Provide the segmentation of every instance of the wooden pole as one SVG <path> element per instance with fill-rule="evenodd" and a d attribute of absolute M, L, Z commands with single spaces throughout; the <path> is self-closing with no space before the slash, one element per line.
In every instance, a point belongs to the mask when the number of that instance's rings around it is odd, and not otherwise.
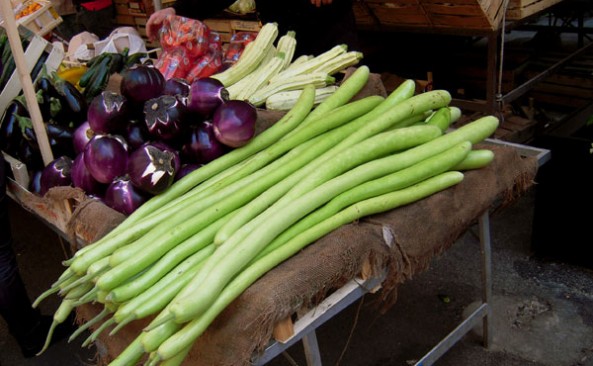
<path fill-rule="evenodd" d="M 15 63 L 16 69 L 21 83 L 27 106 L 32 122 L 43 160 L 45 165 L 54 160 L 47 133 L 36 97 L 36 95 L 31 77 L 27 70 L 26 63 L 20 37 L 15 19 L 11 1 L 6 1 L 0 0 L 1 12 L 4 16 L 4 23 L 9 42 Z"/>

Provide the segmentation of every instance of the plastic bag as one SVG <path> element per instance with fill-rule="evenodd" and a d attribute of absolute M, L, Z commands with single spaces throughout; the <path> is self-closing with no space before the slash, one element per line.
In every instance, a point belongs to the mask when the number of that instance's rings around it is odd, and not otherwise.
<path fill-rule="evenodd" d="M 238 32 L 233 35 L 226 50 L 224 54 L 223 60 L 223 64 L 227 67 L 233 64 L 238 60 L 242 53 L 246 45 L 254 40 L 257 36 L 257 32 Z"/>
<path fill-rule="evenodd" d="M 178 47 L 183 47 L 186 51 L 189 57 L 196 59 L 206 53 L 210 40 L 210 30 L 205 24 L 198 20 L 173 15 L 169 15 L 165 19 L 159 31 L 159 37 L 161 46 L 164 51 L 168 52 Z"/>

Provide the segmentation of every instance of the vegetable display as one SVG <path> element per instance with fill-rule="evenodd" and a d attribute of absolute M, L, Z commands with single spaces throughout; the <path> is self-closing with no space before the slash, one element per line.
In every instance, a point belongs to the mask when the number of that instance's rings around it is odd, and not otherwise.
<path fill-rule="evenodd" d="M 211 160 L 193 164 L 181 178 L 131 212 L 123 222 L 104 237 L 78 251 L 64 263 L 67 267 L 57 281 L 35 301 L 35 307 L 47 296 L 58 293 L 63 299 L 54 319 L 58 324 L 66 313 L 86 303 L 95 302 L 103 306 L 103 311 L 83 325 L 70 339 L 93 326 L 93 331 L 83 344 L 94 341 L 102 332 L 115 333 L 134 320 L 155 317 L 110 365 L 129 365 L 144 361 L 148 365 L 180 364 L 196 340 L 220 313 L 250 285 L 269 270 L 338 227 L 369 215 L 395 209 L 455 185 L 462 180 L 464 169 L 480 169 L 492 160 L 493 154 L 471 148 L 493 134 L 498 125 L 497 117 L 485 116 L 454 130 L 447 129 L 460 113 L 449 105 L 452 96 L 445 90 L 436 90 L 414 95 L 415 83 L 408 79 L 386 97 L 370 96 L 352 102 L 369 78 L 369 67 L 361 66 L 330 95 L 316 104 L 316 87 L 311 83 L 304 85 L 299 97 L 285 115 L 269 128 Z M 139 174 L 155 187 L 159 178 L 173 179 L 183 164 L 174 171 L 175 157 L 146 148 Z M 121 183 L 114 191 L 120 192 L 120 201 L 136 202 L 128 184 Z M 200 155 L 196 137 L 187 144 L 181 155 Z M 222 80 L 234 80 L 236 71 L 230 71 Z M 217 129 L 216 111 L 211 121 L 214 134 Z"/>

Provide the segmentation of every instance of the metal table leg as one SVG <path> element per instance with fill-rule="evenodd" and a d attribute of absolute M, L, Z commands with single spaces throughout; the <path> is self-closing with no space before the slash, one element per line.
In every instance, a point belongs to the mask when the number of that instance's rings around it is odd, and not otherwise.
<path fill-rule="evenodd" d="M 490 346 L 492 334 L 489 321 L 491 317 L 491 308 L 490 303 L 492 295 L 491 248 L 490 242 L 489 213 L 482 214 L 479 220 L 479 226 L 482 262 L 483 267 L 482 272 L 482 304 L 475 310 L 461 323 L 451 332 L 444 338 L 421 359 L 414 365 L 419 366 L 431 365 L 446 352 L 451 348 L 465 335 L 469 332 L 482 320 L 483 326 L 483 340 L 485 348 Z"/>

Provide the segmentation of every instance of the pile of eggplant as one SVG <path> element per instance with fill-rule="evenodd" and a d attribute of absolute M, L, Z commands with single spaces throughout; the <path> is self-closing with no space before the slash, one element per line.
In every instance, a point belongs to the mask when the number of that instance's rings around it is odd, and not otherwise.
<path fill-rule="evenodd" d="M 189 83 L 182 79 L 165 79 L 158 69 L 149 64 L 137 64 L 123 71 L 119 92 L 104 90 L 87 103 L 75 87 L 64 101 L 60 99 L 61 109 L 50 108 L 55 102 L 48 98 L 49 102 L 39 99 L 55 160 L 43 168 L 31 123 L 27 119 L 26 107 L 17 98 L 11 105 L 13 112 L 7 111 L 4 117 L 12 123 L 2 122 L 1 149 L 23 161 L 31 170 L 32 182 L 31 191 L 43 195 L 50 187 L 69 185 L 81 188 L 89 196 L 102 200 L 105 204 L 126 215 L 131 213 L 151 197 L 164 191 L 177 180 L 199 167 L 248 142 L 255 135 L 256 108 L 247 102 L 229 99 L 227 90 L 217 79 L 203 78 Z M 65 89 L 64 82 L 49 78 L 53 87 Z M 30 151 L 28 156 L 20 154 L 22 149 Z M 79 101 L 79 108 L 75 108 L 73 101 Z M 39 80 L 36 87 L 41 87 Z"/>

